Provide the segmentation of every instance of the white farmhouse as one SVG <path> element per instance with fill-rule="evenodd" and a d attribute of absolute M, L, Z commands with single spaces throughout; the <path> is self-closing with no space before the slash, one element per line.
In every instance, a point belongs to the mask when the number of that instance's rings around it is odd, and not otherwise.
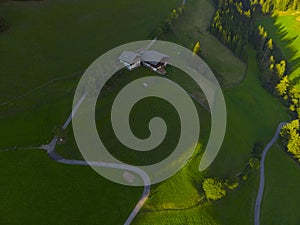
<path fill-rule="evenodd" d="M 132 70 L 140 66 L 141 64 L 141 56 L 138 54 L 134 52 L 130 51 L 124 51 L 120 56 L 119 58 L 120 62 L 124 64 L 127 68 L 127 69 L 131 71 Z"/>

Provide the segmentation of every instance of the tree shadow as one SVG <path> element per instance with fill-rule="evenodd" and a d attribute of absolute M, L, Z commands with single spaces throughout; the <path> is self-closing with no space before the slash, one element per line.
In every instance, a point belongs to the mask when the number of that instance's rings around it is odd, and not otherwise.
<path fill-rule="evenodd" d="M 289 37 L 289 34 L 287 29 L 283 24 L 279 24 L 278 21 L 278 16 L 275 16 L 271 18 L 273 26 L 274 26 L 275 30 L 275 34 L 273 34 L 277 36 L 276 44 L 280 49 L 282 54 L 288 62 L 288 73 L 290 74 L 296 70 L 300 65 L 300 57 L 299 50 L 292 46 L 293 43 L 299 38 L 300 38 L 298 34 L 293 37 Z M 298 78 L 297 76 L 297 80 L 300 81 L 300 77 Z"/>

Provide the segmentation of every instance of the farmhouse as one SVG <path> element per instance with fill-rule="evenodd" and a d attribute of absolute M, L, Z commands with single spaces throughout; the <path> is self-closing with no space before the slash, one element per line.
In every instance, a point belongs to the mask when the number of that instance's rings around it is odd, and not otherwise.
<path fill-rule="evenodd" d="M 120 56 L 119 58 L 120 62 L 124 64 L 127 68 L 127 69 L 131 71 L 132 70 L 135 68 L 139 67 L 141 64 L 141 56 L 138 54 L 134 52 L 130 51 L 124 51 Z"/>
<path fill-rule="evenodd" d="M 141 57 L 142 61 L 142 64 L 152 69 L 152 70 L 161 74 L 166 74 L 165 66 L 167 65 L 169 58 L 170 57 L 159 52 L 151 50 L 144 52 Z"/>
<path fill-rule="evenodd" d="M 133 69 L 138 67 L 142 64 L 147 67 L 154 71 L 164 75 L 166 72 L 165 68 L 168 63 L 169 57 L 169 56 L 153 50 L 148 50 L 150 51 L 145 51 L 140 54 L 130 51 L 124 51 L 119 58 L 120 62 L 124 64 L 127 68 L 129 70 L 133 70 Z"/>

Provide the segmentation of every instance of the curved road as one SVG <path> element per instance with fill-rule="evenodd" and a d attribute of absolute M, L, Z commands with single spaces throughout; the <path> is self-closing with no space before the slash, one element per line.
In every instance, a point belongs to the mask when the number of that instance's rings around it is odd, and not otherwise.
<path fill-rule="evenodd" d="M 144 190 L 137 204 L 123 225 L 127 225 L 131 224 L 131 223 L 138 213 L 149 196 L 150 194 L 150 188 L 151 188 L 149 176 L 142 170 L 136 167 L 128 165 L 122 164 L 118 164 L 102 162 L 85 161 L 81 160 L 74 160 L 66 159 L 61 156 L 55 152 L 54 148 L 58 139 L 56 137 L 51 144 L 50 142 L 50 148 L 48 147 L 47 152 L 50 157 L 50 158 L 59 163 L 74 165 L 91 166 L 103 167 L 108 168 L 113 168 L 128 171 L 134 172 L 134 173 L 139 175 L 143 180 L 144 184 Z M 47 146 L 44 146 L 44 148 L 47 148 Z"/>
<path fill-rule="evenodd" d="M 262 198 L 264 193 L 265 177 L 265 171 L 264 164 L 266 156 L 268 152 L 272 146 L 276 141 L 279 136 L 280 132 L 282 128 L 286 123 L 287 122 L 283 122 L 279 124 L 275 133 L 272 139 L 267 145 L 263 151 L 262 156 L 260 163 L 260 181 L 259 188 L 255 204 L 254 215 L 254 225 L 260 225 L 260 210 Z"/>
<path fill-rule="evenodd" d="M 121 170 L 130 171 L 138 175 L 143 179 L 144 185 L 144 190 L 137 204 L 123 225 L 129 225 L 131 223 L 138 213 L 149 196 L 150 194 L 151 182 L 149 176 L 142 170 L 136 167 L 124 164 L 119 164 L 103 162 L 97 162 L 80 160 L 76 160 L 66 159 L 61 156 L 55 152 L 55 148 L 58 141 L 58 137 L 54 137 L 50 143 L 46 145 L 42 145 L 40 148 L 46 150 L 49 157 L 55 161 L 60 163 L 73 165 L 92 166 L 120 169 Z M 63 126 L 63 129 L 66 129 L 71 122 L 73 117 L 86 97 L 85 93 L 79 100 L 77 104 L 74 107 L 70 115 Z"/>

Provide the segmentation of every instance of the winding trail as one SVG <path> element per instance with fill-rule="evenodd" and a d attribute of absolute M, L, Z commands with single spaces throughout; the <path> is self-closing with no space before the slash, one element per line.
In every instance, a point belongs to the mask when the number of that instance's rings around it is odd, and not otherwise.
<path fill-rule="evenodd" d="M 272 139 L 267 145 L 263 151 L 262 156 L 260 163 L 260 179 L 259 188 L 255 204 L 254 215 L 254 225 L 260 225 L 260 211 L 262 198 L 264 193 L 265 177 L 265 171 L 264 164 L 266 156 L 268 152 L 272 146 L 276 141 L 280 134 L 280 132 L 283 126 L 287 124 L 286 122 L 283 122 L 279 124 L 275 133 Z"/>

